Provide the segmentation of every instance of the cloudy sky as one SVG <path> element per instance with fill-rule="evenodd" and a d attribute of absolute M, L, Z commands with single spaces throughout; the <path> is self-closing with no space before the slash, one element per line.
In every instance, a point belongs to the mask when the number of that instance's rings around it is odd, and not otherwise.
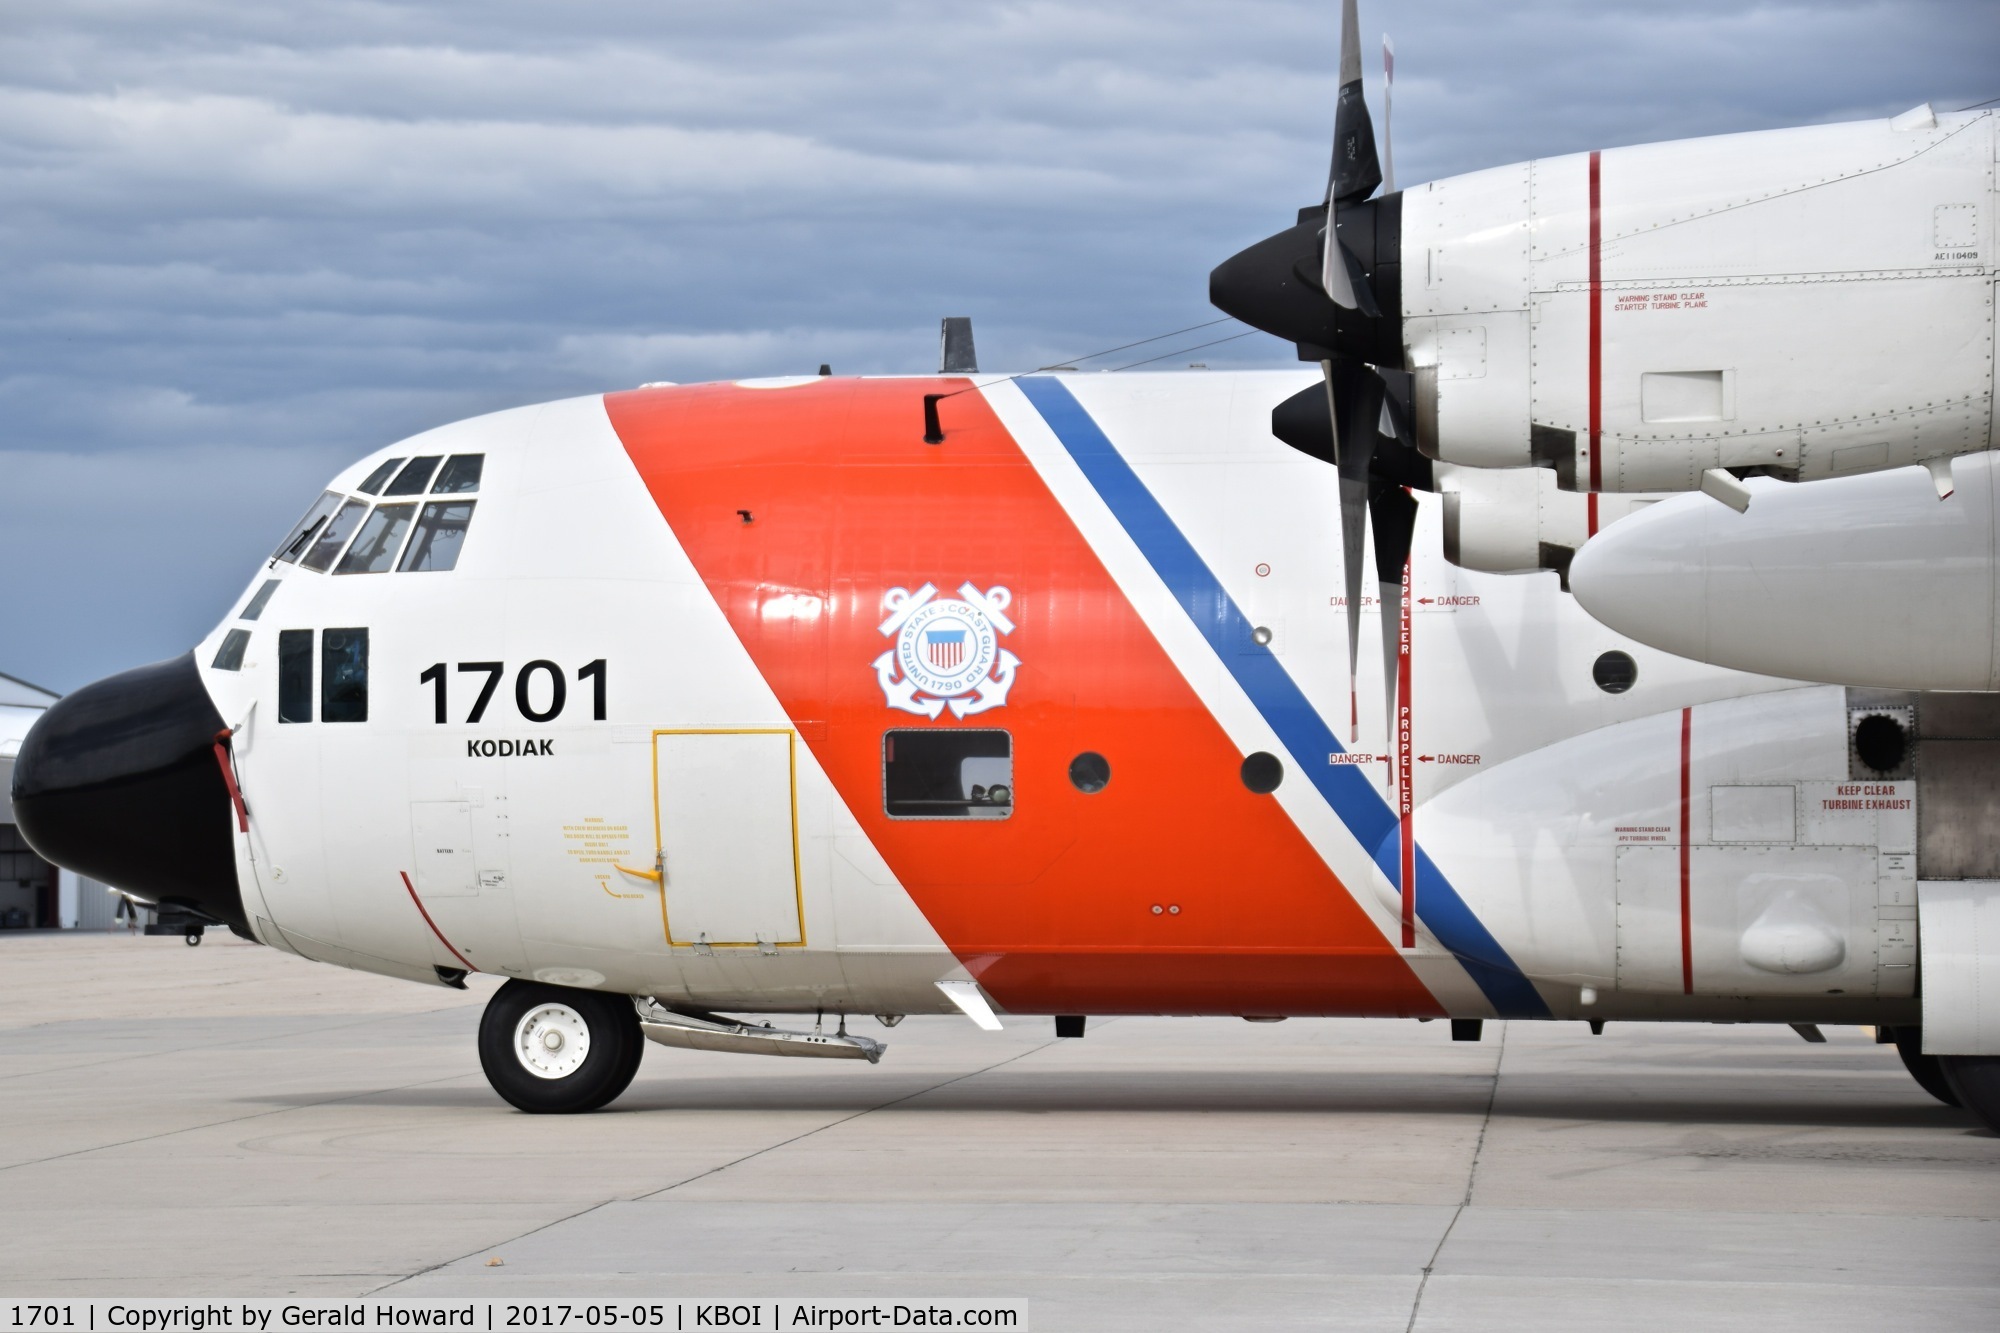
<path fill-rule="evenodd" d="M 499 0 L 421 5 L 367 0 L 67 0 L 9 7 L 0 24 L 0 670 L 64 690 L 125 666 L 180 653 L 211 625 L 329 474 L 349 458 L 421 428 L 496 408 L 660 379 L 934 370 L 939 316 L 972 315 L 984 366 L 1021 369 L 1208 319 L 1206 271 L 1311 200 L 1325 182 L 1338 6 L 1331 0 L 1006 0 L 980 5 L 850 0 Z M 1780 4 L 1590 0 L 1363 0 L 1369 54 L 1386 28 L 1399 52 L 1394 146 L 1400 183 L 1589 147 L 1896 113 L 1926 99 L 1951 109 L 2000 95 L 2000 23 L 1993 0 Z M 1212 365 L 1284 363 L 1287 349 L 1259 335 L 1193 354 Z"/>

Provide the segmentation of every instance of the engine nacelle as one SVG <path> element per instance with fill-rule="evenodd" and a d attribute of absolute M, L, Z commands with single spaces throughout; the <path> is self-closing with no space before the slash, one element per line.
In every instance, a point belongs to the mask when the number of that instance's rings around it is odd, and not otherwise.
<path fill-rule="evenodd" d="M 1915 468 L 1799 486 L 1752 478 L 1750 506 L 1742 514 L 1703 495 L 1679 496 L 1648 509 L 1591 541 L 1570 566 L 1571 589 L 1589 614 L 1616 632 L 1670 653 L 1731 668 L 1797 679 L 1902 689 L 2000 690 L 2000 651 L 1996 651 L 2000 571 L 1995 549 L 1996 454 L 1955 460 L 1955 493 L 1941 502 L 1928 472 Z"/>
<path fill-rule="evenodd" d="M 2000 878 L 2000 843 L 1984 835 L 1989 796 L 2000 765 L 2000 701 L 1986 696 L 1925 695 L 1810 687 L 1694 706 L 1607 727 L 1507 761 L 1440 794 L 1416 811 L 1417 835 L 1518 964 L 1549 993 L 1575 986 L 1578 1001 L 1605 1016 L 1645 1016 L 1704 999 L 1710 1016 L 1783 1019 L 1787 1012 L 1833 1014 L 1858 997 L 1911 997 L 1918 947 L 1918 881 Z"/>
<path fill-rule="evenodd" d="M 1438 460 L 1480 467 L 1551 466 L 1566 488 L 1626 492 L 1694 489 L 1705 468 L 1757 469 L 1802 480 L 1879 469 L 1992 448 L 1995 113 L 1934 116 L 1927 107 L 1898 118 L 1648 145 L 1529 162 L 1415 186 L 1402 193 L 1401 278 L 1407 363 L 1415 373 L 1419 447 Z"/>
<path fill-rule="evenodd" d="M 1588 496 L 1559 489 L 1554 473 L 1546 469 L 1439 468 L 1438 485 L 1442 495 L 1443 554 L 1454 565 L 1482 572 L 1508 574 L 1555 571 L 1566 580 L 1572 558 L 1598 530 L 1655 501 L 1656 496 Z"/>

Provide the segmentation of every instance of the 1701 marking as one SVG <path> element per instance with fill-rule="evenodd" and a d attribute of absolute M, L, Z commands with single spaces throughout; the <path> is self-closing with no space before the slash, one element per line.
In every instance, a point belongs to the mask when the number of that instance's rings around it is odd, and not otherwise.
<path fill-rule="evenodd" d="M 516 707 L 522 717 L 535 722 L 551 722 L 563 712 L 567 699 L 567 684 L 562 669 L 552 661 L 538 658 L 523 665 L 515 676 L 514 693 Z M 486 678 L 465 720 L 469 725 L 481 722 L 505 672 L 505 663 L 493 661 L 456 663 L 458 673 L 485 673 Z M 592 682 L 592 720 L 607 720 L 607 660 L 599 658 L 577 669 L 577 680 Z M 447 692 L 447 664 L 439 662 L 420 673 L 419 681 L 434 686 L 434 721 L 440 725 L 449 723 Z M 534 701 L 538 692 L 547 694 L 546 707 L 536 707 Z M 536 689 L 538 677 L 548 682 L 540 692 Z"/>

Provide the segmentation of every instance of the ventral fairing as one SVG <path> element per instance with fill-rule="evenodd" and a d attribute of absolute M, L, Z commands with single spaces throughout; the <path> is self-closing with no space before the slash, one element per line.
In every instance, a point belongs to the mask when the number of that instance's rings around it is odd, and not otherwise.
<path fill-rule="evenodd" d="M 1977 943 L 2000 867 L 1978 832 L 2000 731 L 1986 696 L 1899 695 L 1789 656 L 1714 664 L 1564 590 L 1621 531 L 1644 532 L 1705 495 L 1625 516 L 1674 489 L 1762 499 L 1778 482 L 1980 452 L 1990 444 L 1993 116 L 1939 116 L 1589 153 L 1383 192 L 1348 3 L 1331 181 L 1298 223 L 1215 270 L 1217 304 L 1299 344 L 1305 370 L 980 377 L 965 327 L 947 327 L 940 376 L 653 386 L 505 412 L 423 433 L 344 468 L 190 656 L 92 684 L 54 707 L 23 746 L 13 795 L 21 827 L 48 858 L 300 957 L 435 985 L 504 976 L 481 1029 L 481 1059 L 498 1092 L 528 1111 L 591 1110 L 624 1090 L 646 1040 L 705 1049 L 878 1060 L 884 1043 L 847 1032 L 849 1016 L 961 1011 L 986 1028 L 1044 1014 L 1075 1036 L 1091 1013 L 1446 1018 L 1466 1038 L 1487 1018 L 1876 1024 L 1931 1089 L 2000 1122 L 2000 1025 L 1981 1005 L 2000 953 Z M 1841 327 L 1899 343 L 1894 366 L 1864 357 Z"/>

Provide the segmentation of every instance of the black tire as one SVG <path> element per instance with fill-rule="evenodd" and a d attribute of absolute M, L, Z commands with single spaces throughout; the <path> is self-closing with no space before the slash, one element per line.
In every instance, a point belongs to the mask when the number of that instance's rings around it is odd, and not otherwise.
<path fill-rule="evenodd" d="M 1910 1074 L 1923 1090 L 1947 1106 L 1960 1107 L 1961 1103 L 1953 1091 L 1940 1064 L 1940 1057 L 1922 1053 L 1922 1027 L 1911 1026 L 1891 1029 L 1893 1040 L 1901 1060 Z"/>
<path fill-rule="evenodd" d="M 2000 1133 L 2000 1056 L 1938 1056 L 1938 1060 L 1952 1090 L 1957 1096 L 1961 1105 L 1995 1133 Z"/>
<path fill-rule="evenodd" d="M 482 1068 L 495 1092 L 516 1108 L 532 1114 L 570 1114 L 599 1110 L 626 1090 L 638 1069 L 645 1042 L 632 1001 L 624 996 L 510 979 L 490 1000 L 481 1018 L 478 1045 Z M 585 1052 L 578 1061 L 573 1054 L 579 1044 Z"/>

